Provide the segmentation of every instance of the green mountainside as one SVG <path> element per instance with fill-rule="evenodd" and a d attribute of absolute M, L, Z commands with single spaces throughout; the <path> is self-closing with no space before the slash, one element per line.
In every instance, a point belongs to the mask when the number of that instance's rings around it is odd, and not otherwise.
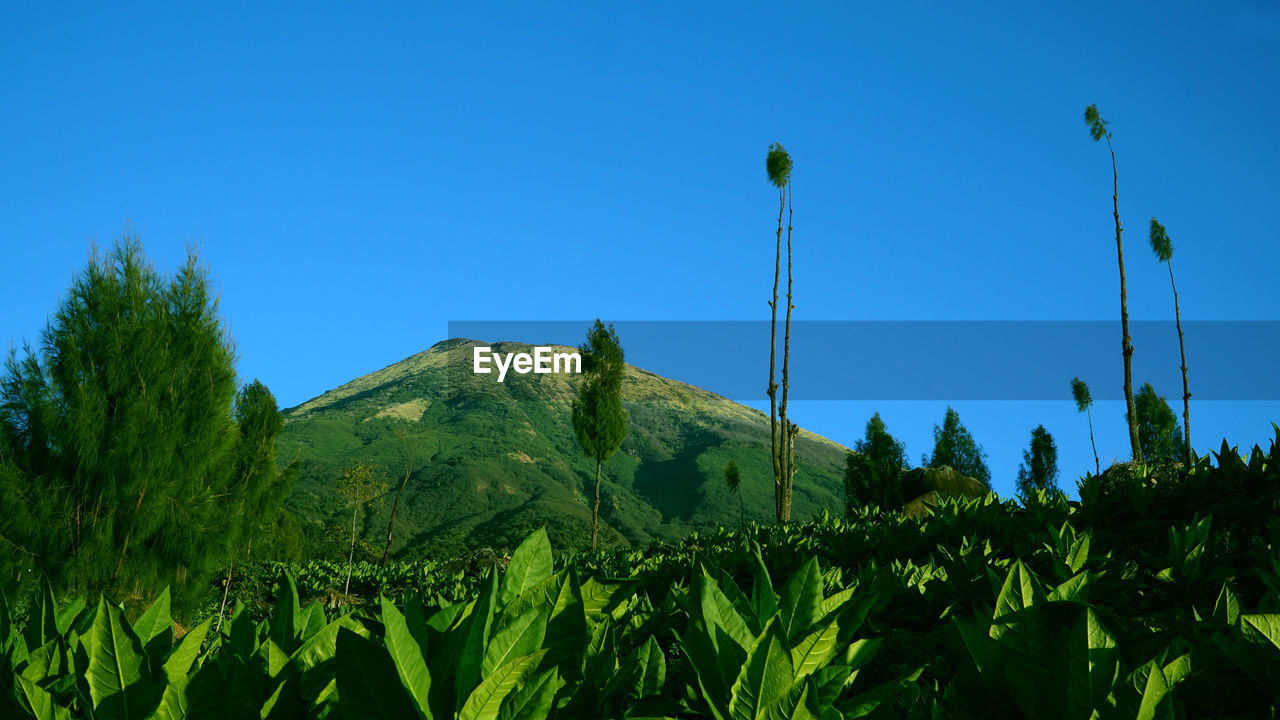
<path fill-rule="evenodd" d="M 309 555 L 345 554 L 353 508 L 336 493 L 343 469 L 357 461 L 378 465 L 390 491 L 369 505 L 357 529 L 366 556 L 380 557 L 394 495 L 404 475 L 404 449 L 413 449 L 411 474 L 398 508 L 391 554 L 404 559 L 453 556 L 486 547 L 501 551 L 513 548 L 532 530 L 545 524 L 557 548 L 588 547 L 594 467 L 579 449 L 569 420 L 577 375 L 507 373 L 504 382 L 471 372 L 474 340 L 447 340 L 391 366 L 352 381 L 285 412 L 286 424 L 278 444 L 281 463 L 298 458 L 303 466 L 300 480 L 285 504 L 301 524 Z M 768 415 L 714 394 L 628 365 L 622 393 L 631 428 L 620 450 L 604 464 L 600 511 L 602 547 L 672 542 L 696 530 L 738 525 L 741 518 L 772 521 L 774 513 Z M 807 520 L 825 509 L 837 515 L 843 511 L 842 478 L 846 448 L 802 430 L 797 442 L 798 467 L 793 503 L 793 520 Z M 722 475 L 729 460 L 736 460 L 742 474 L 741 499 L 731 496 Z M 532 352 L 529 344 L 493 342 L 495 353 Z"/>

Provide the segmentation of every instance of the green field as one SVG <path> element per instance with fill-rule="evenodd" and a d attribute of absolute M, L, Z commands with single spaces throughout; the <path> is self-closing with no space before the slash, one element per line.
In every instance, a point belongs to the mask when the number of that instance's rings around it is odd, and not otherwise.
<path fill-rule="evenodd" d="M 642 718 L 1092 718 L 1275 717 L 1280 708 L 1280 445 L 1242 457 L 1229 447 L 1188 472 L 1179 466 L 1120 466 L 1080 484 L 1081 502 L 1042 492 L 1023 505 L 993 498 L 942 501 L 924 520 L 866 510 L 848 518 L 692 534 L 672 548 L 574 553 L 534 531 L 510 556 L 465 563 L 395 563 L 357 568 L 349 596 L 331 592 L 344 568 L 334 563 L 254 563 L 238 574 L 234 614 L 222 621 L 212 600 L 205 619 L 175 638 L 166 593 L 131 623 L 114 603 L 59 599 L 47 585 L 35 587 L 16 612 L 0 606 L 1 711 L 8 717 Z"/>

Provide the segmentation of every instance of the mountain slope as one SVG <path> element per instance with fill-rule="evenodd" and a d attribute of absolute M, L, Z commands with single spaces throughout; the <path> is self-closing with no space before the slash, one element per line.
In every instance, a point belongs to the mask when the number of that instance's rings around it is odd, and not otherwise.
<path fill-rule="evenodd" d="M 546 524 L 557 547 L 588 547 L 594 464 L 584 457 L 573 435 L 570 416 L 577 375 L 507 373 L 504 382 L 471 372 L 473 340 L 447 340 L 393 365 L 360 378 L 285 412 L 286 424 L 279 443 L 280 460 L 301 459 L 304 472 L 287 505 L 302 525 L 311 553 L 328 555 L 338 549 L 352 522 L 352 508 L 335 493 L 343 468 L 355 461 L 378 464 L 390 488 L 384 503 L 373 502 L 356 531 L 368 550 L 380 552 L 386 537 L 390 505 L 404 473 L 404 460 L 412 450 L 411 472 L 397 515 L 391 552 L 401 558 L 450 556 L 480 547 L 513 548 L 530 530 Z M 621 449 L 604 464 L 601 497 L 602 547 L 676 540 L 691 531 L 739 523 L 741 518 L 772 521 L 774 513 L 768 415 L 708 392 L 628 365 L 622 393 L 631 426 Z M 825 509 L 837 514 L 843 507 L 842 477 L 846 448 L 803 430 L 797 441 L 798 466 L 793 505 L 794 519 L 807 519 Z M 723 480 L 723 468 L 732 458 L 742 471 L 741 500 L 731 496 Z M 495 353 L 530 352 L 532 347 L 517 343 L 493 343 Z"/>

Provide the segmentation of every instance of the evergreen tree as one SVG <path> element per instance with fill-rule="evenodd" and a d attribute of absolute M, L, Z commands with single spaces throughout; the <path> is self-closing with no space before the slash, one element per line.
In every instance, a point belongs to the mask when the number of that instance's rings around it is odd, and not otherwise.
<path fill-rule="evenodd" d="M 628 417 L 621 401 L 621 389 L 625 368 L 624 353 L 612 324 L 607 327 L 597 318 L 584 343 L 579 349 L 582 357 L 582 373 L 577 396 L 572 407 L 572 424 L 580 446 L 584 453 L 595 461 L 594 503 L 592 513 L 592 548 L 596 549 L 599 523 L 598 519 L 600 500 L 601 466 L 620 446 L 626 435 L 628 427 Z"/>
<path fill-rule="evenodd" d="M 846 458 L 845 487 L 846 491 L 846 511 L 851 514 L 855 507 L 874 504 L 885 510 L 898 510 L 902 506 L 901 479 L 907 465 L 905 444 L 892 437 L 878 412 L 873 414 L 866 426 L 864 438 L 855 443 L 855 452 L 848 454 Z"/>
<path fill-rule="evenodd" d="M 933 452 L 928 462 L 929 467 L 949 466 L 962 474 L 975 479 L 990 487 L 990 473 L 985 461 L 985 453 L 961 422 L 957 411 L 948 406 L 942 426 L 934 425 L 933 433 L 935 442 Z"/>
<path fill-rule="evenodd" d="M 1185 459 L 1186 453 L 1182 431 L 1178 425 L 1175 415 L 1165 398 L 1157 394 L 1149 382 L 1139 389 L 1136 399 L 1138 428 L 1143 457 L 1150 461 L 1165 459 L 1180 461 Z"/>
<path fill-rule="evenodd" d="M 263 394 L 251 386 L 243 396 L 243 413 L 233 411 L 236 383 L 233 346 L 217 315 L 217 302 L 193 251 L 172 277 L 164 278 L 146 262 L 140 241 L 128 231 L 108 254 L 94 253 L 42 333 L 40 349 L 10 352 L 0 389 L 0 537 L 23 549 L 31 567 L 49 575 L 54 582 L 82 593 L 104 592 L 114 597 L 171 585 L 179 602 L 183 592 L 202 593 L 211 574 L 225 564 L 263 508 L 283 492 L 274 465 L 274 425 Z"/>
<path fill-rule="evenodd" d="M 1030 449 L 1023 451 L 1023 461 L 1019 468 L 1017 476 L 1017 492 L 1024 500 L 1033 494 L 1036 489 L 1053 489 L 1057 487 L 1057 451 L 1055 442 L 1043 425 L 1038 425 L 1031 433 Z"/>
<path fill-rule="evenodd" d="M 1191 396 L 1188 384 L 1188 374 L 1183 333 L 1180 321 L 1180 310 L 1177 291 L 1171 264 L 1173 248 L 1165 227 L 1154 217 L 1151 217 L 1149 239 L 1153 251 L 1159 260 L 1167 264 L 1169 271 L 1175 306 L 1175 319 L 1179 342 L 1183 388 L 1183 401 L 1184 407 L 1183 418 L 1185 461 L 1188 467 L 1194 464 L 1194 457 L 1192 453 L 1189 424 L 1189 400 Z"/>
<path fill-rule="evenodd" d="M 237 557 L 252 558 L 255 539 L 266 542 L 269 548 L 278 548 L 282 527 L 296 527 L 296 520 L 282 518 L 289 513 L 281 505 L 296 481 L 300 471 L 300 463 L 294 461 L 282 472 L 276 468 L 276 440 L 283 427 L 283 418 L 273 395 L 264 384 L 255 380 L 237 391 L 233 407 L 237 435 L 232 455 L 232 494 L 240 505 L 236 513 L 243 520 L 232 528 L 227 537 L 232 553 L 228 563 L 219 615 L 219 628 L 231 586 Z M 286 559 L 273 554 L 272 560 Z"/>
<path fill-rule="evenodd" d="M 1091 443 L 1095 457 L 1095 475 L 1100 474 L 1100 464 L 1096 448 L 1091 418 L 1091 410 L 1092 400 L 1090 391 L 1086 383 L 1076 376 L 1071 382 L 1072 395 L 1077 406 L 1078 412 L 1083 412 L 1087 414 L 1090 432 Z"/>
<path fill-rule="evenodd" d="M 1126 420 L 1130 433 L 1132 458 L 1140 463 L 1143 459 L 1138 433 L 1138 428 L 1132 382 L 1132 360 L 1133 350 L 1128 324 L 1126 285 L 1126 279 L 1123 261 L 1122 234 L 1122 227 L 1118 212 L 1118 174 L 1116 166 L 1114 149 L 1111 142 L 1112 134 L 1107 128 L 1108 122 L 1101 118 L 1095 105 L 1089 105 L 1084 112 L 1084 119 L 1090 130 L 1090 135 L 1094 141 L 1106 140 L 1111 156 L 1113 168 L 1113 214 L 1120 279 L 1120 294 L 1122 337 L 1122 349 L 1124 376 L 1124 389 L 1127 411 Z"/>
<path fill-rule="evenodd" d="M 739 468 L 735 460 L 730 460 L 726 466 L 725 471 L 725 481 L 730 491 L 738 496 L 740 507 L 740 528 L 745 526 L 745 509 L 740 490 L 741 477 Z"/>

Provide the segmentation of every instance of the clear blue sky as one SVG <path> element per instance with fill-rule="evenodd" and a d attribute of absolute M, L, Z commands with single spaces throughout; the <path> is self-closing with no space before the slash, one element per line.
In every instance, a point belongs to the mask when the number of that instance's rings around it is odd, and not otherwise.
<path fill-rule="evenodd" d="M 1184 319 L 1276 320 L 1280 234 L 1274 215 L 1280 191 L 1280 4 L 1269 2 L 1126 4 L 1076 3 L 1050 11 L 1035 3 L 901 9 L 858 3 L 507 3 L 427 9 L 420 3 L 374 8 L 335 3 L 215 4 L 196 9 L 7 3 L 0 11 L 0 233 L 5 267 L 0 284 L 0 340 L 34 340 L 95 242 L 107 246 L 131 221 L 159 266 L 172 269 L 196 237 L 238 347 L 242 377 L 263 379 L 287 407 L 443 340 L 450 319 L 760 320 L 768 317 L 776 197 L 762 169 L 769 142 L 783 142 L 794 159 L 797 320 L 1113 320 L 1118 313 L 1109 157 L 1086 133 L 1081 110 L 1095 102 L 1115 133 L 1132 318 L 1170 319 L 1169 277 L 1146 245 L 1146 220 L 1156 214 L 1172 234 Z M 1065 486 L 1093 464 L 1085 423 L 1068 400 L 1059 403 L 965 402 L 954 404 L 990 458 L 997 489 L 1007 495 L 1031 428 L 1042 421 L 1058 439 Z M 946 402 L 802 402 L 791 413 L 804 426 L 851 446 L 876 408 L 915 458 L 928 451 Z M 1266 446 L 1280 402 L 1194 403 L 1197 450 L 1231 441 Z M 1105 402 L 1093 412 L 1102 461 L 1127 455 L 1122 402 Z M 1095 386 L 1122 382 L 1118 350 L 1112 377 L 1090 379 Z M 909 346 L 885 352 L 944 352 Z M 1178 387 L 1156 388 L 1176 402 Z"/>

